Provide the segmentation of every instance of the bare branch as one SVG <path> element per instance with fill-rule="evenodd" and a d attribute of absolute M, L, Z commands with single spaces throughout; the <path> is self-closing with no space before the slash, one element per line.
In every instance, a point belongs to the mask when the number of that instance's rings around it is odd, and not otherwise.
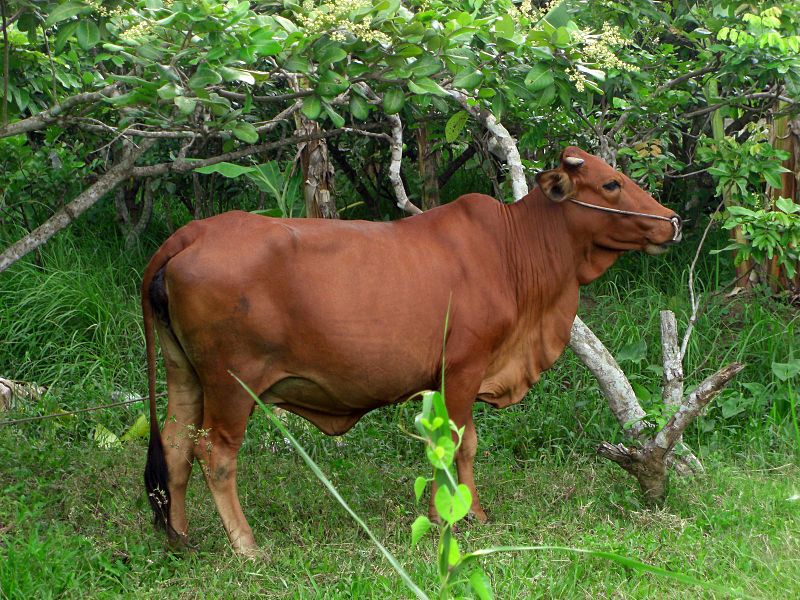
<path fill-rule="evenodd" d="M 317 134 L 285 137 L 280 140 L 257 145 L 247 146 L 238 150 L 208 158 L 195 160 L 187 160 L 177 156 L 174 161 L 133 168 L 132 175 L 136 177 L 148 177 L 166 174 L 170 172 L 183 173 L 202 167 L 243 158 L 251 155 L 289 145 L 315 140 L 337 136 L 348 132 L 343 128 L 325 131 Z"/>
<path fill-rule="evenodd" d="M 638 437 L 642 434 L 647 425 L 643 420 L 646 414 L 639 404 L 634 392 L 625 375 L 614 358 L 597 337 L 585 324 L 580 318 L 576 317 L 571 330 L 570 347 L 597 379 L 602 392 L 619 424 L 629 436 Z"/>
<path fill-rule="evenodd" d="M 724 198 L 709 218 L 709 221 L 706 227 L 696 250 L 695 255 L 689 269 L 688 280 L 688 285 L 690 297 L 691 313 L 687 327 L 681 344 L 679 358 L 682 363 L 686 353 L 690 337 L 698 317 L 699 300 L 696 296 L 694 288 L 694 274 L 695 268 L 706 239 L 715 217 L 718 214 L 724 203 Z"/>
<path fill-rule="evenodd" d="M 131 175 L 136 160 L 155 143 L 155 140 L 145 140 L 136 147 L 127 149 L 118 163 L 113 166 L 88 188 L 54 214 L 51 218 L 20 240 L 10 246 L 0 254 L 0 272 L 5 270 L 28 253 L 42 245 L 57 233 L 63 229 L 115 187 L 119 183 Z"/>
<path fill-rule="evenodd" d="M 689 72 L 666 82 L 654 90 L 654 95 L 659 94 L 678 84 L 693 78 L 715 71 L 720 67 L 719 66 L 716 60 L 714 64 Z"/>
<path fill-rule="evenodd" d="M 95 92 L 88 92 L 75 95 L 48 109 L 28 118 L 0 127 L 0 138 L 21 134 L 42 129 L 57 121 L 64 113 L 72 108 L 81 104 L 92 103 L 100 101 L 111 94 L 117 88 L 118 84 L 113 84 Z"/>
<path fill-rule="evenodd" d="M 727 384 L 737 373 L 744 369 L 744 365 L 740 363 L 732 363 L 707 378 L 690 394 L 670 420 L 652 441 L 653 445 L 666 453 L 670 452 L 688 425 L 699 415 L 702 410 Z"/>
<path fill-rule="evenodd" d="M 395 114 L 386 116 L 391 126 L 391 137 L 390 142 L 391 156 L 391 160 L 389 168 L 389 178 L 395 193 L 396 203 L 399 208 L 413 215 L 422 213 L 420 209 L 411 203 L 407 195 L 401 176 L 401 166 L 402 162 L 403 146 L 402 123 L 398 115 Z M 381 98 L 365 83 L 362 82 L 357 84 L 370 98 L 377 100 Z"/>
<path fill-rule="evenodd" d="M 523 166 L 515 140 L 504 126 L 498 122 L 490 112 L 477 106 L 471 105 L 467 96 L 460 92 L 453 90 L 447 90 L 450 96 L 454 99 L 492 134 L 506 155 L 506 162 L 508 166 L 514 200 L 519 200 L 528 194 L 528 188 Z"/>

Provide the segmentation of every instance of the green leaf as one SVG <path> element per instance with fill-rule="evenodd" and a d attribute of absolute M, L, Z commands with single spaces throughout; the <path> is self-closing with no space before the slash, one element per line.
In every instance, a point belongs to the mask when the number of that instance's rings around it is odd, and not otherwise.
<path fill-rule="evenodd" d="M 444 520 L 451 525 L 464 518 L 468 513 L 471 506 L 472 498 L 469 489 L 463 484 L 458 484 L 456 494 L 451 494 L 448 486 L 444 485 L 439 486 L 434 497 L 434 504 L 438 514 Z"/>
<path fill-rule="evenodd" d="M 104 449 L 121 446 L 121 442 L 117 436 L 103 425 L 99 424 L 95 427 L 93 438 L 97 446 Z"/>
<path fill-rule="evenodd" d="M 232 131 L 233 135 L 239 139 L 249 144 L 254 144 L 259 140 L 259 135 L 255 127 L 251 123 L 244 121 L 239 121 L 233 126 Z"/>
<path fill-rule="evenodd" d="M 165 100 L 170 100 L 182 94 L 182 89 L 173 82 L 170 82 L 157 89 L 157 93 L 159 97 Z"/>
<path fill-rule="evenodd" d="M 401 87 L 392 87 L 384 93 L 383 102 L 384 112 L 388 115 L 396 114 L 403 108 L 405 101 L 405 94 Z"/>
<path fill-rule="evenodd" d="M 301 110 L 305 116 L 312 120 L 317 119 L 321 113 L 322 107 L 321 99 L 315 95 L 311 95 L 304 98 Z"/>
<path fill-rule="evenodd" d="M 469 577 L 469 583 L 479 600 L 493 600 L 493 593 L 492 593 L 490 580 L 486 574 L 482 569 L 478 568 L 471 573 Z"/>
<path fill-rule="evenodd" d="M 331 120 L 335 127 L 338 128 L 342 127 L 345 123 L 344 118 L 340 115 L 331 107 L 329 103 L 325 102 L 322 104 L 327 115 Z"/>
<path fill-rule="evenodd" d="M 54 45 L 56 52 L 60 52 L 63 48 L 68 40 L 75 32 L 80 22 L 78 21 L 72 21 L 59 26 L 55 38 Z"/>
<path fill-rule="evenodd" d="M 280 53 L 283 49 L 281 43 L 272 39 L 256 42 L 253 45 L 260 56 L 272 56 Z"/>
<path fill-rule="evenodd" d="M 447 469 L 452 463 L 456 448 L 455 443 L 449 435 L 443 435 L 436 441 L 436 447 L 426 446 L 426 454 L 430 462 L 434 468 L 441 469 Z"/>
<path fill-rule="evenodd" d="M 140 414 L 132 426 L 120 437 L 120 441 L 126 441 L 139 438 L 146 438 L 149 433 L 149 421 L 144 414 Z"/>
<path fill-rule="evenodd" d="M 424 491 L 427 485 L 427 478 L 420 476 L 418 476 L 415 481 L 414 485 L 415 497 L 417 502 L 419 502 Z"/>
<path fill-rule="evenodd" d="M 629 361 L 638 363 L 646 358 L 647 345 L 644 339 L 641 339 L 624 345 L 619 351 L 616 356 L 617 362 Z"/>
<path fill-rule="evenodd" d="M 349 87 L 349 82 L 346 78 L 332 70 L 328 70 L 323 72 L 320 76 L 317 84 L 316 91 L 322 98 L 333 98 L 347 90 Z"/>
<path fill-rule="evenodd" d="M 412 524 L 412 528 L 411 546 L 414 547 L 423 536 L 430 530 L 433 525 L 429 518 L 426 516 L 419 516 Z"/>
<path fill-rule="evenodd" d="M 457 542 L 456 538 L 451 536 L 446 540 L 448 547 L 446 550 L 447 560 L 447 564 L 451 567 L 457 565 L 461 557 L 461 554 Z"/>
<path fill-rule="evenodd" d="M 568 23 L 569 19 L 568 4 L 565 0 L 563 0 L 553 6 L 549 12 L 545 15 L 544 19 L 551 25 L 556 28 L 564 26 Z"/>
<path fill-rule="evenodd" d="M 191 98 L 184 96 L 177 96 L 172 100 L 178 108 L 182 114 L 191 114 L 195 109 L 197 101 L 196 98 Z"/>
<path fill-rule="evenodd" d="M 484 76 L 482 72 L 470 69 L 464 69 L 455 76 L 452 83 L 453 87 L 469 90 L 474 90 L 481 84 Z"/>
<path fill-rule="evenodd" d="M 253 74 L 247 71 L 223 66 L 224 67 L 220 67 L 219 71 L 223 78 L 226 82 L 235 81 L 241 81 L 252 85 L 256 83 Z"/>
<path fill-rule="evenodd" d="M 248 167 L 226 162 L 221 162 L 216 164 L 197 168 L 194 171 L 201 174 L 206 174 L 217 173 L 228 178 L 235 178 L 247 173 L 254 171 L 254 167 Z"/>
<path fill-rule="evenodd" d="M 59 22 L 85 12 L 89 12 L 91 9 L 86 5 L 79 2 L 70 1 L 68 2 L 60 3 L 52 10 L 45 21 L 45 27 L 50 27 Z"/>
<path fill-rule="evenodd" d="M 532 92 L 537 92 L 553 84 L 554 80 L 549 64 L 541 63 L 531 69 L 525 77 L 524 82 L 526 88 Z"/>
<path fill-rule="evenodd" d="M 469 118 L 469 114 L 465 111 L 462 110 L 452 115 L 445 124 L 445 135 L 447 143 L 453 143 L 459 137 Z"/>
<path fill-rule="evenodd" d="M 423 95 L 431 94 L 444 97 L 448 97 L 449 95 L 438 83 L 431 79 L 426 77 L 424 77 L 414 81 L 408 81 L 408 87 L 410 91 L 416 94 Z"/>
<path fill-rule="evenodd" d="M 188 84 L 191 89 L 196 89 L 204 88 L 209 85 L 213 85 L 222 82 L 222 77 L 219 72 L 210 67 L 207 63 L 201 63 L 198 67 L 194 75 L 189 79 Z"/>
<path fill-rule="evenodd" d="M 332 64 L 342 60 L 348 56 L 348 52 L 341 47 L 338 43 L 331 41 L 329 43 L 318 49 L 315 55 L 320 65 Z"/>
<path fill-rule="evenodd" d="M 773 374 L 781 381 L 784 382 L 800 374 L 800 359 L 794 359 L 786 363 L 773 362 L 771 366 Z"/>
<path fill-rule="evenodd" d="M 86 18 L 79 20 L 76 32 L 76 36 L 79 44 L 85 51 L 95 46 L 100 40 L 100 31 L 97 25 L 92 21 Z"/>
<path fill-rule="evenodd" d="M 362 97 L 357 94 L 352 94 L 349 105 L 350 112 L 353 116 L 355 118 L 359 120 L 366 120 L 369 116 L 370 107 L 367 101 Z"/>
<path fill-rule="evenodd" d="M 800 205 L 793 202 L 793 200 L 789 198 L 780 197 L 776 200 L 775 205 L 777 208 L 785 213 L 790 214 L 800 212 Z"/>

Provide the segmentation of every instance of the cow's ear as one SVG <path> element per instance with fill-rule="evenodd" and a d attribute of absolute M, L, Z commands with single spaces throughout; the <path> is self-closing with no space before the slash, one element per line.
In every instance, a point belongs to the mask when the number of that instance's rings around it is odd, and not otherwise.
<path fill-rule="evenodd" d="M 536 175 L 535 180 L 546 196 L 555 202 L 561 202 L 572 196 L 574 189 L 573 183 L 569 176 L 561 169 L 555 169 L 547 171 L 541 172 Z"/>

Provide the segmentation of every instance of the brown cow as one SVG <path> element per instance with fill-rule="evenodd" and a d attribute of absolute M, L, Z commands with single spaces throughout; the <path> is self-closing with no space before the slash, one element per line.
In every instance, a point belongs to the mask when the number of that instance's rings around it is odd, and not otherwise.
<path fill-rule="evenodd" d="M 621 173 L 576 147 L 563 151 L 560 167 L 538 175 L 538 187 L 517 203 L 508 205 L 476 193 L 420 215 L 388 223 L 305 219 L 273 219 L 237 211 L 189 223 L 168 239 L 154 255 L 144 273 L 142 303 L 147 348 L 151 430 L 145 481 L 156 519 L 176 542 L 186 539 L 185 491 L 194 459 L 199 459 L 232 547 L 245 554 L 257 549 L 236 490 L 237 456 L 254 403 L 229 373 L 235 373 L 265 401 L 305 417 L 328 435 L 346 433 L 368 410 L 403 401 L 422 389 L 436 388 L 441 376 L 442 328 L 451 297 L 445 371 L 449 416 L 466 431 L 456 458 L 458 477 L 473 493 L 472 511 L 481 522 L 486 519 L 474 487 L 473 466 L 477 440 L 471 408 L 478 399 L 500 408 L 516 403 L 564 351 L 578 306 L 579 288 L 603 274 L 623 251 L 639 249 L 657 254 L 680 237 L 680 219 Z M 156 417 L 154 325 L 159 337 L 167 371 L 168 415 L 160 436 Z"/>

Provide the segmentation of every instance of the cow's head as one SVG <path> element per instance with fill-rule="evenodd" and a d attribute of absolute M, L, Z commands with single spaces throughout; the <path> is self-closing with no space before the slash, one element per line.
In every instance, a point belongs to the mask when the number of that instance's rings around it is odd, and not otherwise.
<path fill-rule="evenodd" d="M 614 169 L 602 160 L 575 147 L 568 147 L 562 153 L 560 167 L 537 174 L 536 180 L 544 194 L 552 201 L 563 204 L 572 228 L 582 234 L 590 236 L 593 244 L 599 249 L 617 252 L 632 250 L 643 250 L 649 254 L 662 254 L 669 246 L 681 239 L 681 219 L 676 213 L 663 206 L 628 177 Z"/>

